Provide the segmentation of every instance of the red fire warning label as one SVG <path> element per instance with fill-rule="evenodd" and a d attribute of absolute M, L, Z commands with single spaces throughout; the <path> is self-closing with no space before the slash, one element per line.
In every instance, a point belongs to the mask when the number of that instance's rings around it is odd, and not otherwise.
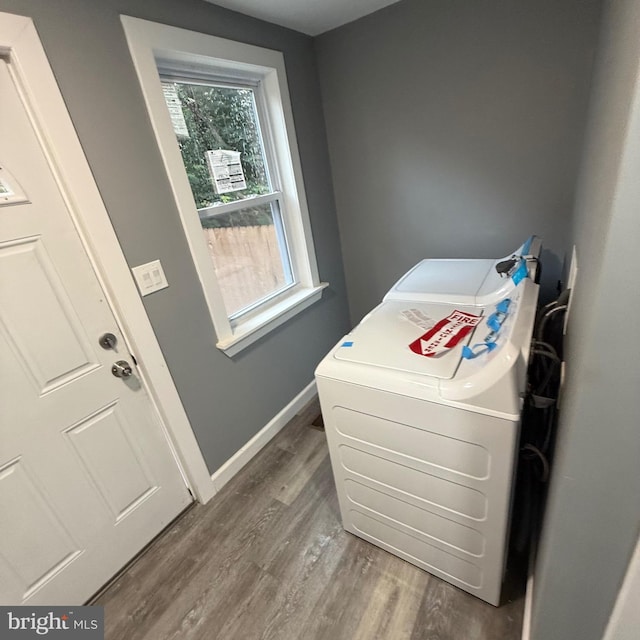
<path fill-rule="evenodd" d="M 473 331 L 474 327 L 482 320 L 480 316 L 456 310 L 447 317 L 442 319 L 420 337 L 411 343 L 408 347 L 416 354 L 428 357 L 433 357 L 456 346 L 463 338 Z"/>

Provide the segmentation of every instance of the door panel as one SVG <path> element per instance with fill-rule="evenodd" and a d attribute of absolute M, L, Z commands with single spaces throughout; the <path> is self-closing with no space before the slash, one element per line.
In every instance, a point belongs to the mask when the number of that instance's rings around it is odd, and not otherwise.
<path fill-rule="evenodd" d="M 38 527 L 11 527 L 3 532 L 2 547 L 3 560 L 10 566 L 19 584 L 20 590 L 26 593 L 48 578 L 52 572 L 57 572 L 76 557 L 81 552 L 58 515 L 51 508 L 48 497 L 40 487 L 37 478 L 27 467 L 23 460 L 17 459 L 8 464 L 0 472 L 0 509 L 9 522 L 38 522 Z"/>
<path fill-rule="evenodd" d="M 0 247 L 0 291 L 2 306 L 1 316 L 5 331 L 17 350 L 19 359 L 31 376 L 40 395 L 44 394 L 99 366 L 95 352 L 91 347 L 62 284 L 47 254 L 40 236 L 2 243 Z M 39 312 L 47 308 L 47 316 Z"/>
<path fill-rule="evenodd" d="M 67 430 L 66 434 L 87 474 L 117 522 L 131 510 L 157 490 L 158 486 L 144 462 L 144 457 L 135 444 L 135 435 L 118 404 L 114 404 Z"/>
<path fill-rule="evenodd" d="M 26 104 L 13 77 L 10 63 L 0 58 L 0 166 L 7 168 L 22 187 L 29 202 L 0 204 L 0 572 L 0 604 L 71 604 L 84 602 L 192 501 L 162 427 L 136 371 L 114 317 L 70 214 L 73 204 L 59 185 Z M 127 360 L 133 367 L 133 375 L 125 379 L 112 376 L 111 367 L 116 360 Z M 108 331 L 118 340 L 115 349 L 103 349 L 97 340 Z"/>

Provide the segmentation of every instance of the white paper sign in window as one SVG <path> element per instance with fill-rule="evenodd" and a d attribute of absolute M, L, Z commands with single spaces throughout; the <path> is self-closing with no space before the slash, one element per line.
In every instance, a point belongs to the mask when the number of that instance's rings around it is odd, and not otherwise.
<path fill-rule="evenodd" d="M 162 87 L 165 99 L 169 112 L 174 131 L 177 136 L 189 137 L 189 133 L 186 124 L 182 107 L 175 84 L 162 82 Z"/>
<path fill-rule="evenodd" d="M 207 160 L 216 191 L 219 194 L 229 193 L 246 189 L 247 186 L 240 158 L 240 152 L 229 150 L 210 150 L 206 152 Z"/>

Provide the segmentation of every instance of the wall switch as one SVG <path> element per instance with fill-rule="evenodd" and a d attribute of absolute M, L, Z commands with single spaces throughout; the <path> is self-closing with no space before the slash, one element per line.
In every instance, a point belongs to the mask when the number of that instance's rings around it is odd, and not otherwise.
<path fill-rule="evenodd" d="M 137 266 L 131 269 L 139 289 L 141 295 L 144 296 L 169 286 L 159 259 L 145 264 Z"/>

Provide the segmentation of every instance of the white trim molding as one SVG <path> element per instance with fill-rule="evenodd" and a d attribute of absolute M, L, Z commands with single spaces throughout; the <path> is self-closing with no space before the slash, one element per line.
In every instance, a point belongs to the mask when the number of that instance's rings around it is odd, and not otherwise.
<path fill-rule="evenodd" d="M 208 307 L 217 338 L 217 347 L 231 357 L 320 298 L 326 284 L 320 282 L 317 266 L 284 60 L 281 52 L 123 15 L 121 19 L 132 58 L 181 220 Z M 295 283 L 241 315 L 230 319 L 211 259 L 162 88 L 159 68 L 177 72 L 216 75 L 233 79 L 245 78 L 255 82 L 264 107 L 265 119 L 261 126 L 273 166 L 277 185 L 272 185 L 278 194 Z"/>
<path fill-rule="evenodd" d="M 49 63 L 31 18 L 0 12 L 0 53 L 9 59 L 20 87 L 32 112 L 34 122 L 38 123 L 38 132 L 58 181 L 62 188 L 77 229 L 131 352 L 136 355 L 145 386 L 161 420 L 168 441 L 187 484 L 200 502 L 206 502 L 216 493 L 207 467 L 167 366 L 120 246 Z"/>
<path fill-rule="evenodd" d="M 216 493 L 251 460 L 293 417 L 313 399 L 316 394 L 316 384 L 313 380 L 264 427 L 219 468 L 211 477 Z"/>

